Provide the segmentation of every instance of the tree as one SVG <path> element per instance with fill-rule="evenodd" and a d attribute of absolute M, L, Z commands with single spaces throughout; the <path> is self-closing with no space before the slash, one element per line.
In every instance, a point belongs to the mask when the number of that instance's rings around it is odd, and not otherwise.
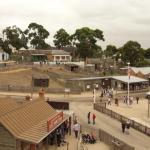
<path fill-rule="evenodd" d="M 144 62 L 144 51 L 141 47 L 141 46 L 138 42 L 134 41 L 128 41 L 121 49 L 121 57 L 124 63 L 126 64 L 127 62 L 131 62 L 129 63 L 133 66 L 138 66 L 143 60 Z"/>
<path fill-rule="evenodd" d="M 144 53 L 145 58 L 150 59 L 150 49 L 149 47 L 146 51 L 145 49 L 145 55 Z"/>
<path fill-rule="evenodd" d="M 76 31 L 71 37 L 73 43 L 77 48 L 77 55 L 80 57 L 85 59 L 87 57 L 98 57 L 98 55 L 96 55 L 101 53 L 101 47 L 97 45 L 97 41 L 101 40 L 104 41 L 104 36 L 102 31 L 98 29 L 96 29 L 94 30 L 87 27 L 82 27 L 84 28 L 78 29 Z"/>
<path fill-rule="evenodd" d="M 115 54 L 116 56 L 117 50 L 116 46 L 112 45 L 107 45 L 106 50 L 104 52 L 106 57 L 113 57 Z"/>
<path fill-rule="evenodd" d="M 18 50 L 22 47 L 28 48 L 27 47 L 27 43 L 28 41 L 24 34 L 24 33 L 19 27 L 15 26 L 9 26 L 11 27 L 7 27 L 3 30 L 4 40 L 5 38 L 4 42 L 7 43 L 8 43 L 8 45 L 10 44 Z"/>
<path fill-rule="evenodd" d="M 0 47 L 4 46 L 3 45 L 3 41 L 1 37 L 0 39 Z"/>
<path fill-rule="evenodd" d="M 26 29 L 24 33 L 27 35 L 28 35 L 28 39 L 29 39 L 31 45 L 36 49 L 47 49 L 51 46 L 49 45 L 45 42 L 46 37 L 47 39 L 49 35 L 49 33 L 42 25 L 35 23 L 30 23 L 28 27 L 28 29 Z"/>
<path fill-rule="evenodd" d="M 53 41 L 55 45 L 58 49 L 62 49 L 67 46 L 71 46 L 70 35 L 62 28 L 59 30 L 58 30 L 54 36 L 55 40 L 53 40 Z"/>

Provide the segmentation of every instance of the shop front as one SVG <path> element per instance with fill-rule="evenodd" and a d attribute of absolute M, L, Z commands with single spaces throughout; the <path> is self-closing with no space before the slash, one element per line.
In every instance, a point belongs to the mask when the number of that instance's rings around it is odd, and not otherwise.
<path fill-rule="evenodd" d="M 0 143 L 0 149 L 7 150 L 47 150 L 51 146 L 59 146 L 59 141 L 64 142 L 64 138 L 66 134 L 68 134 L 71 129 L 71 116 L 67 115 L 62 112 L 58 112 L 51 107 L 46 101 L 37 100 L 28 104 L 27 104 L 23 107 L 14 110 L 9 113 L 5 114 L 7 115 L 0 116 L 0 129 L 3 130 L 4 135 L 0 135 L 0 137 L 1 141 L 5 141 Z M 13 120 L 19 120 L 17 121 L 13 122 L 15 121 Z"/>

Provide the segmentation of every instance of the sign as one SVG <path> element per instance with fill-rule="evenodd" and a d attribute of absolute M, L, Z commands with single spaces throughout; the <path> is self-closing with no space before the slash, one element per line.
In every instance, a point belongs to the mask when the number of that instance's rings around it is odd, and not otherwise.
<path fill-rule="evenodd" d="M 68 93 L 70 92 L 70 88 L 65 88 L 65 92 Z"/>
<path fill-rule="evenodd" d="M 60 123 L 63 121 L 63 112 L 61 112 L 59 113 L 55 116 L 49 120 L 47 122 L 47 130 L 48 132 L 52 130 L 54 128 Z"/>

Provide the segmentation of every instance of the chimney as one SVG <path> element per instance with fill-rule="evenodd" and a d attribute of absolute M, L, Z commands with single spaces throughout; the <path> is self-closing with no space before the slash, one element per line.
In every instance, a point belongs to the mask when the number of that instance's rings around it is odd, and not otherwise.
<path fill-rule="evenodd" d="M 45 95 L 45 92 L 43 88 L 39 91 L 39 97 L 40 99 L 44 99 Z"/>

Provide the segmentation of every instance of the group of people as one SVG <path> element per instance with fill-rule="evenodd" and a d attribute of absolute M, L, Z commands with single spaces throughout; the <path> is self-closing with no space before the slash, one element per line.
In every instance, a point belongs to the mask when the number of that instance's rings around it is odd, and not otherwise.
<path fill-rule="evenodd" d="M 89 135 L 90 134 L 82 134 L 82 142 L 84 143 L 88 143 L 92 144 L 96 143 L 96 139 L 93 134 Z"/>
<path fill-rule="evenodd" d="M 105 88 L 107 89 L 102 89 L 101 96 L 99 96 L 103 98 L 104 96 L 108 97 L 113 98 L 113 89 L 111 89 Z"/>
<path fill-rule="evenodd" d="M 134 98 L 135 97 L 131 96 L 130 95 L 129 100 L 128 102 L 128 97 L 126 96 L 124 96 L 124 103 L 131 105 L 133 104 Z M 137 105 L 139 102 L 139 97 L 137 95 L 135 98 Z"/>
<path fill-rule="evenodd" d="M 91 122 L 91 112 L 88 112 L 87 116 L 88 120 L 88 124 L 92 123 Z M 95 123 L 96 115 L 93 113 L 92 116 L 93 126 Z"/>

